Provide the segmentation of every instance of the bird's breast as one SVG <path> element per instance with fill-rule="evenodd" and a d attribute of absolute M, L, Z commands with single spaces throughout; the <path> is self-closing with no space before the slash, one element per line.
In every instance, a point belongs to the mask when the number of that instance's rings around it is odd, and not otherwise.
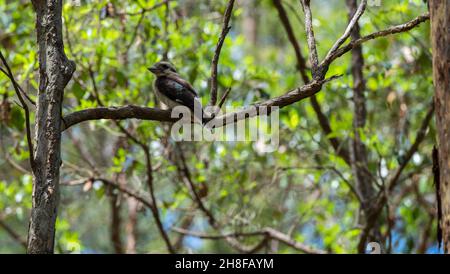
<path fill-rule="evenodd" d="M 181 105 L 181 104 L 177 102 L 172 100 L 168 97 L 162 92 L 160 90 L 158 87 L 158 84 L 156 79 L 153 84 L 153 88 L 156 96 L 161 104 L 163 109 L 170 109 Z"/>

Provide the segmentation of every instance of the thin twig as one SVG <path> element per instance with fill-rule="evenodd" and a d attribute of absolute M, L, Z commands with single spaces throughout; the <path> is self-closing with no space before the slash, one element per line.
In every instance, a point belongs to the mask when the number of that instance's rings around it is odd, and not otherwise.
<path fill-rule="evenodd" d="M 358 22 L 358 21 L 363 14 L 365 10 L 367 4 L 367 0 L 362 0 L 357 10 L 350 21 L 344 33 L 335 43 L 330 49 L 327 54 L 325 58 L 326 59 L 328 58 L 339 49 L 339 48 L 350 36 L 354 28 Z"/>
<path fill-rule="evenodd" d="M 401 174 L 404 169 L 414 154 L 418 149 L 420 144 L 425 138 L 427 129 L 432 117 L 434 113 L 434 105 L 432 102 L 425 118 L 422 121 L 421 126 L 418 131 L 414 142 L 408 150 L 404 161 L 396 170 L 393 176 L 392 176 L 387 184 L 387 191 L 382 189 L 379 193 L 375 200 L 374 204 L 372 208 L 371 213 L 364 228 L 361 233 L 359 242 L 358 246 L 358 250 L 364 250 L 364 246 L 369 236 L 369 232 L 376 222 L 377 218 L 381 213 L 382 209 L 387 201 L 387 197 L 386 193 L 391 193 L 398 182 Z"/>
<path fill-rule="evenodd" d="M 218 108 L 221 109 L 227 98 L 231 90 L 231 87 L 229 87 L 225 92 L 222 97 L 220 101 L 219 100 Z"/>
<path fill-rule="evenodd" d="M 117 12 L 116 15 L 123 15 L 134 16 L 139 15 L 143 12 L 149 12 L 161 7 L 174 0 L 165 0 L 152 6 L 148 8 L 144 8 L 139 12 Z"/>
<path fill-rule="evenodd" d="M 420 24 L 429 20 L 429 13 L 418 16 L 412 20 L 403 24 L 398 25 L 390 27 L 384 30 L 375 32 L 356 40 L 350 42 L 346 45 L 337 50 L 332 54 L 323 60 L 320 65 L 321 68 L 324 68 L 328 66 L 336 59 L 353 49 L 353 48 L 366 42 L 380 37 L 383 37 L 399 33 L 408 31 L 414 28 Z"/>
<path fill-rule="evenodd" d="M 303 80 L 304 84 L 307 84 L 310 80 L 307 73 L 308 69 L 299 44 L 294 34 L 293 29 L 286 12 L 282 5 L 281 0 L 273 0 L 274 5 L 278 12 L 280 19 L 285 30 L 289 40 L 294 49 L 295 54 L 297 59 L 297 67 Z M 330 124 L 327 117 L 323 112 L 319 103 L 315 95 L 310 96 L 311 104 L 316 115 L 320 125 L 326 136 L 330 136 L 332 132 Z M 344 148 L 341 141 L 337 137 L 333 136 L 334 137 L 328 137 L 328 139 L 336 153 L 340 157 L 348 164 L 350 165 L 350 159 L 348 151 Z"/>
<path fill-rule="evenodd" d="M 34 158 L 34 150 L 32 140 L 31 132 L 30 119 L 30 115 L 28 106 L 24 100 L 20 91 L 19 85 L 18 84 L 15 79 L 7 62 L 1 51 L 0 52 L 0 57 L 3 63 L 6 68 L 8 73 L 7 74 L 8 77 L 11 81 L 15 90 L 16 94 L 19 99 L 23 109 L 25 113 L 26 133 L 27 142 L 30 156 L 29 157 L 30 165 L 32 170 L 34 171 L 35 167 Z"/>
<path fill-rule="evenodd" d="M 402 172 L 411 159 L 413 155 L 418 151 L 419 146 L 424 139 L 426 135 L 427 129 L 432 118 L 434 113 L 434 100 L 430 105 L 427 113 L 423 120 L 421 125 L 416 135 L 415 141 L 407 151 L 403 160 L 399 167 L 395 170 L 394 174 L 389 181 L 387 186 L 389 191 L 392 191 L 396 185 L 399 179 Z"/>
<path fill-rule="evenodd" d="M 22 246 L 26 249 L 27 247 L 27 243 L 25 239 L 23 238 L 12 228 L 1 219 L 0 220 L 0 227 L 1 227 L 16 241 Z"/>
<path fill-rule="evenodd" d="M 316 44 L 312 20 L 312 15 L 310 5 L 310 0 L 301 0 L 301 4 L 305 15 L 305 28 L 307 36 L 307 40 L 309 51 L 309 59 L 311 64 L 313 79 L 317 79 L 323 77 L 322 73 L 319 70 L 319 59 L 318 57 Z"/>
<path fill-rule="evenodd" d="M 215 106 L 217 99 L 217 88 L 218 90 L 217 76 L 218 64 L 221 50 L 226 36 L 231 28 L 229 25 L 229 22 L 231 18 L 233 7 L 235 0 L 230 0 L 227 5 L 226 10 L 224 15 L 222 31 L 218 41 L 212 62 L 211 67 L 211 96 L 209 106 Z"/>
<path fill-rule="evenodd" d="M 197 237 L 203 239 L 212 239 L 210 240 L 220 239 L 244 237 L 261 236 L 265 236 L 265 238 L 269 238 L 277 240 L 287 245 L 288 246 L 308 254 L 325 254 L 326 252 L 322 250 L 318 250 L 310 247 L 301 243 L 297 242 L 287 235 L 270 227 L 266 227 L 261 230 L 252 232 L 240 232 L 226 233 L 218 235 L 209 235 L 204 233 L 191 231 L 183 229 L 177 228 L 171 228 L 176 232 L 187 235 Z"/>
<path fill-rule="evenodd" d="M 156 223 L 158 229 L 165 243 L 167 248 L 170 253 L 176 253 L 165 230 L 162 223 L 158 208 L 156 197 L 154 192 L 153 175 L 153 170 L 151 160 L 151 156 L 150 152 L 149 147 L 145 142 L 141 141 L 127 130 L 126 128 L 121 125 L 119 121 L 113 120 L 115 124 L 120 130 L 123 133 L 131 140 L 144 150 L 146 171 L 147 173 L 147 184 L 149 189 L 152 207 L 149 207 L 152 213 Z M 94 95 L 97 102 L 100 106 L 105 106 L 99 96 L 99 91 L 97 88 L 95 80 L 94 73 L 91 66 L 89 64 L 89 75 L 91 79 L 94 90 Z"/>

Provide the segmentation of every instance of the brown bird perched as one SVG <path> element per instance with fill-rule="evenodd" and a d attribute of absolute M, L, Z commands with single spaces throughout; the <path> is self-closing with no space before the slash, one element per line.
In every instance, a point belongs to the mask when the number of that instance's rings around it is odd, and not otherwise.
<path fill-rule="evenodd" d="M 177 72 L 174 66 L 170 63 L 165 61 L 161 61 L 148 68 L 149 71 L 156 75 L 156 79 L 153 84 L 153 87 L 156 95 L 159 100 L 170 109 L 180 105 L 188 107 L 201 122 L 203 115 L 203 109 L 197 93 L 190 83 L 183 79 Z"/>

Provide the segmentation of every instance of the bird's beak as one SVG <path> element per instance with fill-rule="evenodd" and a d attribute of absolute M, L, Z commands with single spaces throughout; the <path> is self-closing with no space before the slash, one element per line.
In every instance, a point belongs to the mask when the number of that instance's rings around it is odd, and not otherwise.
<path fill-rule="evenodd" d="M 149 67 L 148 70 L 153 73 L 155 74 L 158 70 L 156 67 L 152 66 L 153 67 Z"/>

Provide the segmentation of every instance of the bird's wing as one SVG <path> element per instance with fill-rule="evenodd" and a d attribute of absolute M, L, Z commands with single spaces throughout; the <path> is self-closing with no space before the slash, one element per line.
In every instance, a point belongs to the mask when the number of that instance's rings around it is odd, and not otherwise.
<path fill-rule="evenodd" d="M 178 81 L 173 80 L 172 78 L 166 77 L 160 77 L 156 80 L 155 84 L 159 92 L 161 93 L 171 100 L 176 102 L 182 105 L 186 106 L 193 111 L 196 104 L 200 103 L 195 93 L 191 91 L 192 87 L 184 85 Z"/>
<path fill-rule="evenodd" d="M 166 77 L 178 83 L 184 87 L 190 92 L 194 94 L 195 97 L 198 97 L 198 95 L 194 88 L 192 86 L 189 82 L 176 75 L 169 75 Z"/>

